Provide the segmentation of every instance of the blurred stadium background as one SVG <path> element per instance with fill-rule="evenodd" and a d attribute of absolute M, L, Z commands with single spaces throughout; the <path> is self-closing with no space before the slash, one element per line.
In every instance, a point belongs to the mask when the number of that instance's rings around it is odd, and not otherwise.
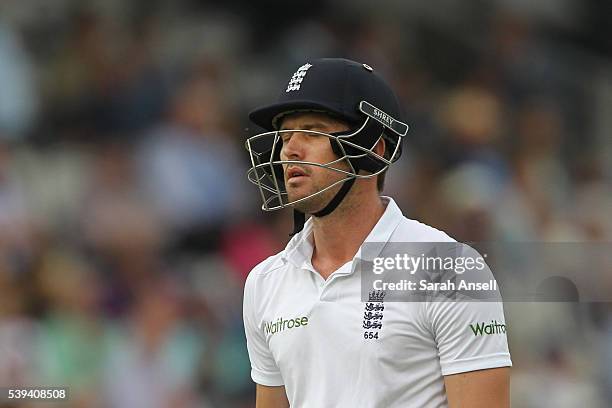
<path fill-rule="evenodd" d="M 305 58 L 341 55 L 368 63 L 389 78 L 402 100 L 411 127 L 403 159 L 390 172 L 385 193 L 396 197 L 406 215 L 445 230 L 462 241 L 570 241 L 610 243 L 612 236 L 612 3 L 603 0 L 389 1 L 341 0 L 252 1 L 227 0 L 221 5 L 211 1 L 3 0 L 0 4 L 0 385 L 69 385 L 72 399 L 65 407 L 252 407 L 254 394 L 241 319 L 242 284 L 251 266 L 285 246 L 291 226 L 290 213 L 262 214 L 256 189 L 245 181 L 248 158 L 241 143 L 256 130 L 247 123 L 247 110 L 273 99 Z M 509 303 L 506 310 L 513 361 L 512 407 L 612 407 L 612 308 L 604 303 Z"/>

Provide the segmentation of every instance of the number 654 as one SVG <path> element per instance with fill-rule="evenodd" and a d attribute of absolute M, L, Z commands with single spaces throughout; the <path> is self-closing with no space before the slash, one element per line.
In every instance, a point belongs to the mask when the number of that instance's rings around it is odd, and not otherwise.
<path fill-rule="evenodd" d="M 366 331 L 364 333 L 364 339 L 378 339 L 378 332 Z"/>

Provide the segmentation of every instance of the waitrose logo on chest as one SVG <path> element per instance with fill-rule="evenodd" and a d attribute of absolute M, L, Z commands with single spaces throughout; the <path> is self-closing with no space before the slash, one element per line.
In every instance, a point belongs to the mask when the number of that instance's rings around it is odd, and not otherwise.
<path fill-rule="evenodd" d="M 274 322 L 270 322 L 264 321 L 264 334 L 275 334 L 283 331 L 287 329 L 291 329 L 309 325 L 308 324 L 308 317 L 299 317 L 287 319 L 280 317 Z"/>

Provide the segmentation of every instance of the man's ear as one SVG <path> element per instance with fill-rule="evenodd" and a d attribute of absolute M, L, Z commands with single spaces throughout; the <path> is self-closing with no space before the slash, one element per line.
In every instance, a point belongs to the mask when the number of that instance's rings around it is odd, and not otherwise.
<path fill-rule="evenodd" d="M 386 148 L 386 143 L 383 137 L 380 137 L 374 148 L 374 152 L 382 157 L 384 157 L 384 153 Z"/>

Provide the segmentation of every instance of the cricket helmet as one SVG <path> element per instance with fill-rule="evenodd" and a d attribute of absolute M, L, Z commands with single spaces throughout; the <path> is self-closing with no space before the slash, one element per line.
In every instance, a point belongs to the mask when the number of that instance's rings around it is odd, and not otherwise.
<path fill-rule="evenodd" d="M 258 186 L 263 201 L 262 209 L 268 211 L 289 207 L 343 183 L 337 193 L 323 209 L 310 215 L 320 217 L 331 213 L 347 194 L 356 179 L 374 177 L 383 172 L 402 155 L 402 140 L 407 133 L 408 127 L 402 120 L 401 109 L 394 93 L 382 77 L 368 65 L 346 59 L 334 58 L 324 58 L 305 63 L 296 70 L 275 103 L 255 109 L 249 115 L 250 120 L 266 131 L 247 138 L 245 146 L 250 155 L 251 167 L 247 174 L 249 181 Z M 317 163 L 293 160 L 281 160 L 282 133 L 298 131 L 327 137 L 337 159 L 329 163 Z M 294 201 L 290 201 L 285 187 L 283 169 L 284 164 L 321 167 L 344 174 L 343 178 L 318 191 Z M 300 112 L 322 112 L 347 123 L 350 130 L 331 134 L 309 130 L 291 129 L 279 129 L 284 116 Z M 295 212 L 295 232 L 301 230 L 305 217 L 302 213 Z M 375 152 L 375 147 L 381 138 L 385 141 L 385 153 L 381 156 Z M 337 169 L 333 165 L 342 161 L 348 163 L 349 171 Z"/>

